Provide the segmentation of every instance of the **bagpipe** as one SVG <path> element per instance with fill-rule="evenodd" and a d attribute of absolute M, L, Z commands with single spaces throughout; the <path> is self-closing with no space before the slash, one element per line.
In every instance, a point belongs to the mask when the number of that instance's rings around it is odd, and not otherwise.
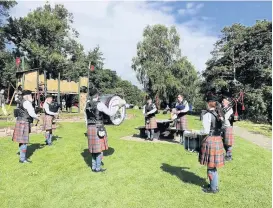
<path fill-rule="evenodd" d="M 239 120 L 238 108 L 238 104 L 242 105 L 241 106 L 241 110 L 244 111 L 245 111 L 244 100 L 244 93 L 241 89 L 239 93 L 237 96 L 228 96 L 229 98 L 229 104 L 227 107 L 223 107 L 220 103 L 221 102 L 217 102 L 216 109 L 217 112 L 220 117 L 223 117 L 225 113 L 226 113 L 231 109 L 235 110 L 234 111 L 234 115 L 232 116 L 233 118 L 233 122 L 235 122 Z M 219 101 L 224 99 L 225 98 L 224 95 L 228 93 L 226 93 L 221 91 L 221 92 L 214 93 L 210 92 L 206 94 L 209 95 L 207 94 L 212 94 L 216 96 L 217 96 Z"/>

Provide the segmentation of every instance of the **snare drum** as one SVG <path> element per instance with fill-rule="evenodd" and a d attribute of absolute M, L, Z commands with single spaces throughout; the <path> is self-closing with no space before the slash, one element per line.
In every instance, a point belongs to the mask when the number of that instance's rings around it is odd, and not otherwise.
<path fill-rule="evenodd" d="M 185 131 L 183 137 L 184 135 L 184 145 L 185 149 L 191 152 L 199 152 L 199 151 L 201 147 L 202 140 L 207 136 L 205 135 L 204 135 L 199 132 L 193 132 Z"/>

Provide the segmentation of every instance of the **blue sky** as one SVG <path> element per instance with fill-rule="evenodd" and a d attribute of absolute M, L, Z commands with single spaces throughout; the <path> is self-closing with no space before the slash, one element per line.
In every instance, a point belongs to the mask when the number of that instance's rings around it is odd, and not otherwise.
<path fill-rule="evenodd" d="M 180 46 L 183 56 L 187 56 L 190 62 L 193 64 L 197 71 L 203 71 L 206 67 L 205 63 L 211 56 L 210 52 L 214 49 L 214 44 L 218 39 L 221 31 L 223 27 L 232 25 L 234 23 L 240 23 L 249 26 L 255 24 L 255 20 L 267 19 L 272 20 L 272 2 L 238 2 L 234 1 L 224 2 L 209 2 L 205 1 L 201 2 L 158 2 L 136 1 L 132 2 L 94 1 L 84 1 L 58 0 L 60 1 L 50 2 L 53 6 L 56 3 L 62 3 L 74 16 L 74 22 L 73 26 L 80 34 L 78 41 L 84 46 L 85 50 L 89 50 L 99 45 L 104 55 L 105 61 L 105 67 L 116 71 L 122 78 L 130 81 L 139 86 L 136 75 L 131 69 L 132 59 L 136 54 L 136 46 L 138 42 L 142 40 L 143 29 L 148 25 L 161 24 L 168 26 L 175 26 L 180 37 Z M 25 16 L 31 10 L 43 5 L 46 1 L 20 1 L 16 7 L 11 10 L 12 16 L 18 17 Z"/>

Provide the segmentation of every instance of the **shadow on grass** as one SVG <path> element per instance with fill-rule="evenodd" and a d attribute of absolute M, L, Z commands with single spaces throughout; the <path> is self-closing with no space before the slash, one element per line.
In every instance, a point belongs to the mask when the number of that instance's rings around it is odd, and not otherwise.
<path fill-rule="evenodd" d="M 91 168 L 92 168 L 92 156 L 90 152 L 89 153 L 89 149 L 84 149 L 84 150 L 81 154 L 84 159 L 85 163 Z M 105 156 L 106 157 L 111 155 L 114 154 L 115 151 L 114 148 L 109 147 L 108 150 L 104 151 L 103 152 L 103 156 Z"/>
<path fill-rule="evenodd" d="M 62 138 L 63 137 L 59 137 L 58 135 L 55 136 L 54 134 L 52 137 L 52 142 L 55 141 L 56 141 Z"/>
<path fill-rule="evenodd" d="M 33 155 L 36 150 L 44 148 L 44 147 L 47 145 L 38 143 L 34 143 L 29 145 L 28 144 L 27 151 L 27 157 L 28 159 Z"/>
<path fill-rule="evenodd" d="M 185 167 L 177 167 L 173 166 L 163 163 L 161 167 L 162 170 L 172 175 L 174 175 L 178 178 L 185 183 L 188 183 L 196 185 L 202 187 L 207 185 L 208 184 L 205 179 L 200 177 L 189 171 L 186 170 L 191 168 Z"/>

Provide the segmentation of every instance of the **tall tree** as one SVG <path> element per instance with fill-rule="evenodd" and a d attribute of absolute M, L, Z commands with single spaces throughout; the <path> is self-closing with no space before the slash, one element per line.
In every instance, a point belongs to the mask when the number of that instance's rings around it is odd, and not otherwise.
<path fill-rule="evenodd" d="M 271 68 L 272 60 L 272 22 L 267 21 L 257 21 L 254 26 L 248 27 L 239 24 L 235 24 L 229 27 L 225 27 L 222 31 L 222 38 L 215 43 L 215 48 L 212 52 L 213 57 L 207 63 L 207 67 L 203 74 L 204 79 L 203 87 L 204 91 L 208 90 L 213 87 L 220 89 L 225 88 L 233 93 L 237 93 L 239 89 L 244 88 L 246 92 L 246 99 L 245 97 L 247 116 L 256 120 L 265 120 L 264 114 L 270 115 L 269 108 L 272 102 L 272 93 L 270 93 L 272 78 Z M 236 87 L 236 83 L 233 82 L 234 76 L 239 82 L 239 87 Z"/>
<path fill-rule="evenodd" d="M 198 78 L 196 70 L 186 57 L 181 57 L 181 52 L 179 46 L 179 42 L 180 38 L 175 28 L 175 27 L 168 28 L 162 25 L 155 25 L 153 26 L 148 26 L 144 29 L 143 36 L 143 41 L 138 43 L 137 48 L 137 56 L 133 58 L 133 62 L 132 66 L 133 70 L 137 72 L 137 78 L 144 86 L 145 91 L 153 97 L 158 96 L 162 101 L 173 102 L 175 99 L 178 93 L 182 93 L 194 102 L 194 97 L 196 93 L 196 86 Z"/>
<path fill-rule="evenodd" d="M 46 4 L 42 7 L 39 7 L 25 17 L 18 18 L 9 18 L 8 23 L 4 28 L 7 35 L 7 39 L 15 44 L 16 47 L 22 51 L 26 52 L 26 56 L 29 61 L 31 68 L 35 68 L 41 66 L 51 72 L 53 76 L 57 77 L 57 70 L 62 70 L 67 59 L 67 52 L 65 49 L 68 43 L 70 37 L 77 37 L 78 33 L 71 27 L 71 23 L 73 23 L 73 15 L 62 5 L 57 5 L 53 8 L 50 4 Z"/>
<path fill-rule="evenodd" d="M 170 29 L 163 25 L 156 25 L 152 26 L 148 26 L 144 29 L 143 36 L 143 41 L 137 44 L 137 56 L 133 58 L 132 62 L 132 67 L 134 71 L 136 71 L 138 80 L 144 85 L 144 89 L 153 97 L 157 95 L 162 99 L 167 97 L 167 86 L 166 81 L 172 79 L 170 68 L 175 60 L 177 60 L 180 56 L 179 41 L 180 39 L 174 26 L 170 28 Z"/>

